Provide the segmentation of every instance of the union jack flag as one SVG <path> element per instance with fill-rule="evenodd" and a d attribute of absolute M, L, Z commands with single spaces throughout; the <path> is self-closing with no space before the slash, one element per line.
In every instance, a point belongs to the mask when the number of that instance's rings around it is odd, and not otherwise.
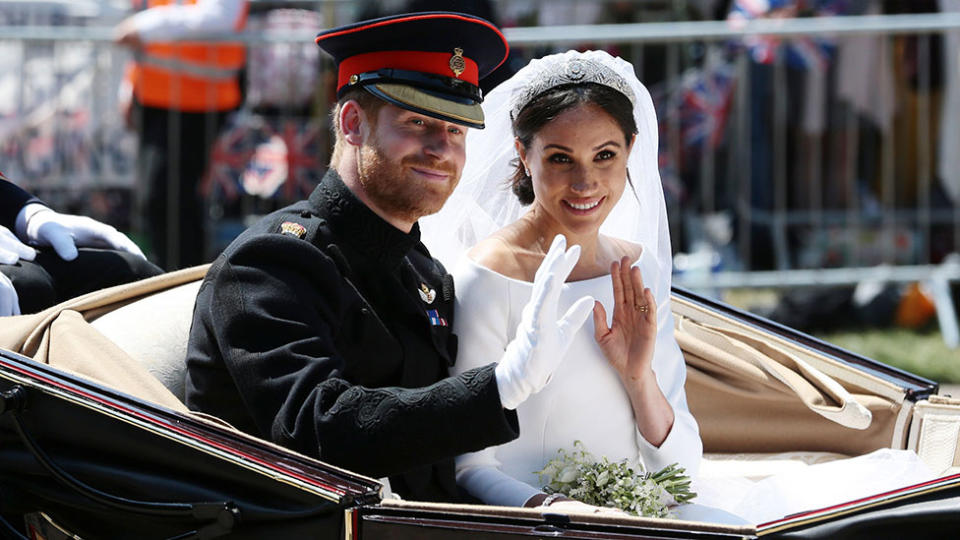
<path fill-rule="evenodd" d="M 702 150 L 716 148 L 722 140 L 735 87 L 735 68 L 732 63 L 718 56 L 710 56 L 702 67 L 689 69 L 680 78 L 676 86 L 668 87 L 662 86 L 651 90 L 657 109 L 660 131 L 661 149 L 660 164 L 663 169 L 671 159 L 663 154 L 664 150 L 671 146 L 671 142 L 680 144 L 680 153 L 690 149 Z M 670 141 L 679 131 L 679 140 Z"/>
<path fill-rule="evenodd" d="M 835 51 L 835 43 L 831 40 L 818 37 L 798 37 L 784 40 L 776 36 L 763 36 L 751 35 L 745 37 L 741 43 L 735 45 L 746 47 L 753 61 L 763 64 L 772 64 L 776 59 L 778 53 L 782 51 L 785 60 L 789 66 L 806 69 L 826 70 Z M 735 25 L 759 18 L 794 17 L 802 15 L 809 16 L 832 16 L 842 14 L 849 10 L 846 0 L 735 0 L 726 20 Z"/>
<path fill-rule="evenodd" d="M 734 88 L 734 65 L 724 62 L 705 66 L 703 69 L 688 73 L 681 81 L 680 97 L 681 101 L 679 110 L 680 114 L 681 137 L 685 146 L 716 148 L 722 139 L 728 116 Z"/>
<path fill-rule="evenodd" d="M 277 119 L 247 114 L 238 114 L 232 118 L 215 143 L 211 156 L 211 164 L 201 186 L 202 195 L 220 197 L 231 202 L 243 194 L 254 195 L 265 199 L 278 198 L 285 200 L 296 200 L 308 196 L 320 180 L 325 169 L 322 159 L 326 152 L 325 129 L 316 119 L 291 117 Z"/>

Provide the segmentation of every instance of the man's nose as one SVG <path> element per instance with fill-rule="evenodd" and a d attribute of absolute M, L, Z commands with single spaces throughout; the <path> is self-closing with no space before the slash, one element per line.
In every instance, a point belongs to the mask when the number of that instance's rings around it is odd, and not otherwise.
<path fill-rule="evenodd" d="M 424 150 L 427 155 L 438 158 L 445 158 L 451 150 L 452 146 L 451 136 L 446 129 L 438 129 L 429 131 L 424 146 Z"/>

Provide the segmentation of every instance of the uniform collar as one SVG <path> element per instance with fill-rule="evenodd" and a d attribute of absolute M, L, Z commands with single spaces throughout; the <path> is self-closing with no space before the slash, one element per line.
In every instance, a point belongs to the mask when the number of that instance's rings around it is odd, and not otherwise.
<path fill-rule="evenodd" d="M 340 238 L 343 243 L 373 262 L 395 267 L 400 261 L 420 240 L 419 224 L 415 224 L 409 233 L 405 233 L 384 220 L 357 198 L 333 169 L 329 169 L 309 198 L 310 202 L 328 222 L 334 234 Z"/>

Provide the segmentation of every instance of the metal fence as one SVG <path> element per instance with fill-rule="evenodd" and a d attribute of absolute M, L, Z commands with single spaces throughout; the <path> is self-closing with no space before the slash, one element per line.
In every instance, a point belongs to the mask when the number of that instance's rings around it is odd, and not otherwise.
<path fill-rule="evenodd" d="M 865 280 L 926 281 L 938 292 L 942 324 L 956 328 L 955 311 L 949 301 L 949 283 L 959 281 L 960 224 L 960 12 L 923 15 L 856 16 L 747 21 L 739 25 L 716 21 L 524 27 L 506 28 L 504 32 L 520 60 L 565 48 L 604 47 L 630 60 L 653 94 L 661 127 L 660 163 L 677 254 L 675 283 L 705 291 L 734 287 L 781 287 L 857 283 Z M 0 26 L 0 170 L 61 206 L 93 215 L 137 232 L 136 136 L 122 126 L 114 98 L 128 53 L 112 45 L 112 30 L 101 21 L 68 20 L 59 26 Z M 246 218 L 303 195 L 320 176 L 328 153 L 329 62 L 315 55 L 302 60 L 299 46 L 312 44 L 315 29 L 279 30 L 261 26 L 241 36 L 248 46 L 248 102 L 220 134 L 207 180 L 210 256 L 243 227 Z M 269 116 L 253 103 L 258 78 L 278 65 L 277 54 L 318 74 L 303 94 L 304 79 L 286 70 L 301 106 Z M 323 27 L 345 22 L 344 2 L 323 2 L 316 22 Z M 956 343 L 956 330 L 944 329 Z"/>

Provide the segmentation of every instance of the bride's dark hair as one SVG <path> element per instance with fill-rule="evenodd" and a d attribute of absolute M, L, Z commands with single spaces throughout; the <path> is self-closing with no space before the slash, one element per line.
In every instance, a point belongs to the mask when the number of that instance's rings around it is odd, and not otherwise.
<path fill-rule="evenodd" d="M 631 101 L 622 93 L 610 87 L 595 83 L 581 83 L 557 86 L 541 94 L 532 100 L 518 113 L 512 124 L 514 134 L 525 149 L 529 149 L 532 139 L 540 129 L 564 112 L 582 104 L 590 103 L 598 106 L 605 111 L 615 120 L 622 130 L 627 144 L 637 132 Z M 508 180 L 514 193 L 524 206 L 533 202 L 535 197 L 531 178 L 526 173 L 520 159 L 516 158 L 511 163 L 514 167 L 514 173 Z"/>

